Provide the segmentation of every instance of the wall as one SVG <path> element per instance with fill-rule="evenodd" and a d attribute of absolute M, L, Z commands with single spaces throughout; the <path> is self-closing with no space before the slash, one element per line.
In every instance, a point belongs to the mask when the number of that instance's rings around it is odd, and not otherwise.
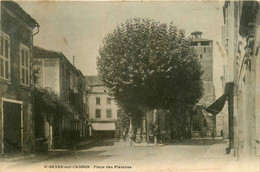
<path fill-rule="evenodd" d="M 32 113 L 32 100 L 31 83 L 27 86 L 22 86 L 20 83 L 20 52 L 19 48 L 21 43 L 28 47 L 31 53 L 32 43 L 32 31 L 27 29 L 19 23 L 9 15 L 1 9 L 1 30 L 6 34 L 10 36 L 10 48 L 11 70 L 11 82 L 6 82 L 0 79 L 0 98 L 4 97 L 10 99 L 18 100 L 23 102 L 23 126 L 24 126 L 23 130 L 23 134 L 24 152 L 34 152 L 34 125 Z M 2 131 L 0 128 L 1 132 L 0 131 L 1 136 L 0 139 L 2 139 Z M 31 68 L 33 63 L 30 63 Z"/>
<path fill-rule="evenodd" d="M 234 126 L 230 128 L 234 130 L 234 152 L 239 160 L 243 160 L 250 161 L 257 157 L 259 158 L 259 136 L 260 134 L 259 127 L 259 72 L 260 68 L 259 63 L 259 53 L 257 53 L 257 49 L 259 49 L 259 27 L 260 21 L 259 2 L 255 1 L 248 2 L 236 1 L 226 2 L 225 11 L 226 20 L 225 27 L 227 28 L 228 34 L 226 34 L 227 45 L 226 47 L 228 54 L 225 66 L 225 73 L 227 73 L 224 78 L 224 82 L 234 82 L 235 86 L 234 91 Z M 250 28 L 248 21 L 253 21 L 253 29 Z M 259 6 L 255 12 L 254 9 L 248 10 L 248 8 Z"/>
<path fill-rule="evenodd" d="M 89 117 L 90 119 L 99 120 L 113 120 L 117 119 L 117 109 L 118 109 L 113 99 L 111 102 L 111 104 L 107 104 L 107 98 L 111 98 L 108 94 L 108 90 L 106 87 L 102 86 L 94 86 L 91 91 L 89 95 L 88 102 L 89 100 Z M 97 109 L 101 109 L 101 117 L 100 119 L 96 119 L 95 116 L 95 110 Z M 112 111 L 112 118 L 108 118 L 106 117 L 106 113 L 107 109 L 111 109 Z M 96 97 L 99 97 L 100 99 L 100 105 L 96 105 Z M 107 92 L 104 92 L 105 91 Z"/>
<path fill-rule="evenodd" d="M 213 82 L 209 82 L 203 81 L 203 85 L 204 91 L 202 98 L 199 101 L 200 104 L 207 106 L 211 104 L 213 101 L 214 103 L 215 97 L 215 88 L 213 84 Z"/>
<path fill-rule="evenodd" d="M 60 92 L 60 75 L 59 70 L 60 60 L 57 58 L 37 58 L 37 57 L 34 59 L 35 63 L 34 68 L 39 71 L 37 75 L 38 81 L 37 79 L 36 86 L 39 87 L 44 88 L 48 88 L 56 92 L 59 96 Z"/>
<path fill-rule="evenodd" d="M 194 49 L 197 53 L 203 69 L 204 71 L 202 78 L 203 80 L 208 81 L 213 81 L 213 42 L 211 41 L 206 41 L 210 44 L 208 45 L 201 45 L 201 42 L 198 42 L 198 46 L 193 46 Z M 206 52 L 204 52 L 204 48 L 206 48 Z M 200 55 L 202 55 L 202 58 L 200 58 Z"/>
<path fill-rule="evenodd" d="M 202 41 L 198 42 L 198 46 L 192 46 L 197 53 L 198 57 L 204 72 L 202 76 L 203 82 L 204 94 L 202 98 L 200 99 L 199 103 L 204 105 L 207 106 L 212 103 L 215 99 L 215 88 L 213 84 L 213 42 L 211 41 L 207 41 L 205 42 L 210 44 L 208 45 L 201 45 Z M 203 50 L 205 49 L 206 51 Z M 201 57 L 202 54 L 202 59 Z"/>
<path fill-rule="evenodd" d="M 240 35 L 238 35 L 238 44 L 241 45 L 241 49 L 243 49 L 246 51 L 242 51 L 242 58 L 240 57 L 238 72 L 237 82 L 238 86 L 237 95 L 237 113 L 238 119 L 236 128 L 237 134 L 236 147 L 239 160 L 252 160 L 258 156 L 260 156 L 259 149 L 259 94 L 259 58 L 260 58 L 259 51 L 257 54 L 257 47 L 259 50 L 259 39 L 260 31 L 259 33 L 260 19 L 260 12 L 259 8 L 256 14 L 256 19 L 255 19 L 253 32 L 254 46 L 250 46 L 250 41 L 249 37 L 252 38 L 252 35 L 246 35 L 246 42 L 244 38 L 241 42 Z M 237 24 L 241 27 L 241 23 Z M 247 53 L 251 51 L 253 53 Z"/>

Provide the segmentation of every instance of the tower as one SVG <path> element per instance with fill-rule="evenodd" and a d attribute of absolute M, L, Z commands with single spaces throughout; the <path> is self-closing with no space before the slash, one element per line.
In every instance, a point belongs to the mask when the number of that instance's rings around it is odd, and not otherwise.
<path fill-rule="evenodd" d="M 215 89 L 213 83 L 213 41 L 211 40 L 206 39 L 202 38 L 202 32 L 200 31 L 195 31 L 191 33 L 192 39 L 191 47 L 192 46 L 193 47 L 197 54 L 197 56 L 200 62 L 204 72 L 202 76 L 203 81 L 204 93 L 202 97 L 199 102 L 199 106 L 206 107 L 212 103 L 215 99 Z M 192 125 L 193 132 L 193 136 L 195 135 L 199 135 L 198 133 L 196 134 L 196 132 L 203 133 L 204 135 L 211 136 L 213 128 L 213 118 L 208 113 L 203 111 L 204 110 L 199 110 L 197 116 L 196 114 L 193 118 L 193 127 Z"/>
<path fill-rule="evenodd" d="M 202 77 L 203 81 L 209 82 L 213 82 L 213 42 L 212 40 L 204 39 L 202 37 L 202 32 L 198 31 L 196 31 L 191 33 L 192 37 L 192 46 L 197 53 L 198 56 L 202 66 L 204 72 Z"/>

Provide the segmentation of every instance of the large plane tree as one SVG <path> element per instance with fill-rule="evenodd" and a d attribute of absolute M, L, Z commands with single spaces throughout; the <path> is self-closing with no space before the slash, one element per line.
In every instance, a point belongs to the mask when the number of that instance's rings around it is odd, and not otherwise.
<path fill-rule="evenodd" d="M 160 23 L 150 19 L 144 19 L 137 18 L 130 19 L 116 27 L 112 33 L 107 34 L 99 51 L 99 56 L 97 60 L 98 74 L 107 87 L 109 87 L 119 105 L 129 114 L 134 118 L 148 110 L 157 109 L 174 109 L 175 112 L 179 112 L 178 115 L 183 115 L 182 111 L 195 105 L 202 95 L 203 91 L 201 76 L 203 72 L 195 51 L 191 47 L 191 39 L 186 37 L 184 31 L 171 24 Z"/>

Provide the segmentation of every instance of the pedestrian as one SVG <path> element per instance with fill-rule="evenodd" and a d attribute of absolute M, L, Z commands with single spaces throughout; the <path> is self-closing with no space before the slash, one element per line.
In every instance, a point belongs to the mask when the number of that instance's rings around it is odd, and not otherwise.
<path fill-rule="evenodd" d="M 119 142 L 120 138 L 120 131 L 117 127 L 116 134 L 117 142 Z"/>
<path fill-rule="evenodd" d="M 161 142 L 164 143 L 165 143 L 166 131 L 167 130 L 162 130 L 161 135 Z"/>
<path fill-rule="evenodd" d="M 123 130 L 123 140 L 126 141 L 126 130 Z"/>

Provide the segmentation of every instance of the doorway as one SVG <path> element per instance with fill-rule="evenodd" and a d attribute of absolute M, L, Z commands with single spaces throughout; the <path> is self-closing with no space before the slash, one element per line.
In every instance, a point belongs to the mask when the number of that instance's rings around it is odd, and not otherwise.
<path fill-rule="evenodd" d="M 22 110 L 21 105 L 22 107 L 22 102 L 18 101 L 14 101 L 7 99 L 2 99 L 3 114 L 2 119 L 2 146 L 2 153 L 5 154 L 13 154 L 22 153 Z"/>

